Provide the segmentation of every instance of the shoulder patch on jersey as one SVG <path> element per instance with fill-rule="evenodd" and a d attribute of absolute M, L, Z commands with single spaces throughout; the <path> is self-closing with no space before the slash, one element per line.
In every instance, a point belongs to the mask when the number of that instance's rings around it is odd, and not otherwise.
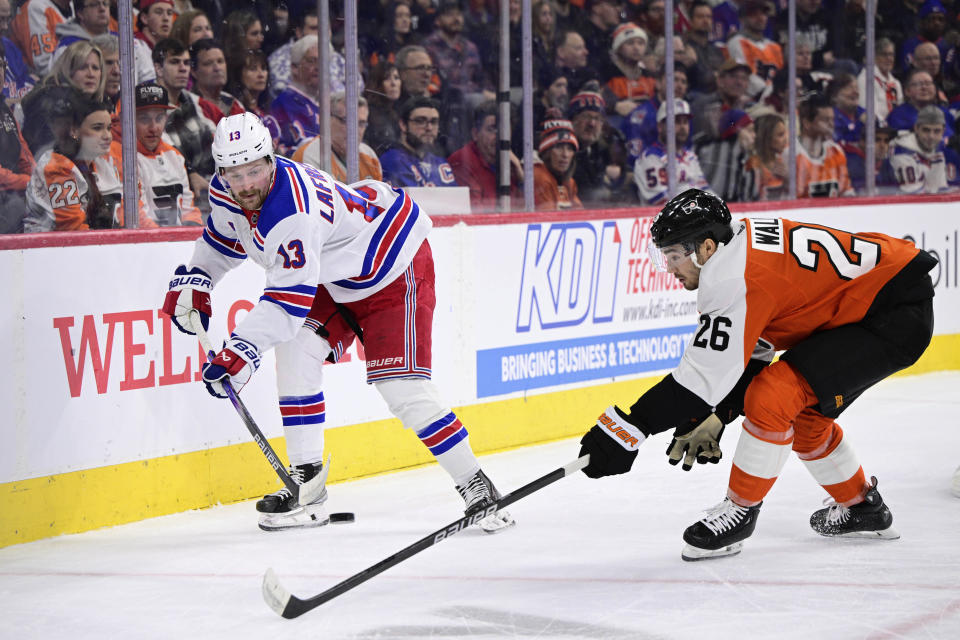
<path fill-rule="evenodd" d="M 784 253 L 783 230 L 783 224 L 781 219 L 777 218 L 768 219 L 760 218 L 750 218 L 751 236 L 751 245 L 753 249 L 780 254 Z"/>

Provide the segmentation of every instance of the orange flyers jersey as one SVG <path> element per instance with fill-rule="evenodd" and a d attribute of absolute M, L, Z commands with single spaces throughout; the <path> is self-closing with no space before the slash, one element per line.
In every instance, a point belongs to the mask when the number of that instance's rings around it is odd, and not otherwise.
<path fill-rule="evenodd" d="M 190 187 L 184 159 L 179 151 L 162 140 L 153 152 L 146 152 L 143 146 L 138 145 L 137 164 L 140 186 L 141 211 L 155 224 L 161 226 L 174 226 L 186 223 L 201 224 L 201 213 L 194 203 L 193 193 Z"/>
<path fill-rule="evenodd" d="M 815 224 L 797 222 L 779 218 L 765 219 L 756 218 L 734 222 L 734 237 L 707 260 L 700 273 L 698 296 L 699 325 L 674 374 L 675 380 L 714 407 L 733 389 L 757 347 L 787 350 L 814 333 L 862 320 L 880 289 L 920 252 L 912 242 L 876 233 L 850 233 Z"/>
<path fill-rule="evenodd" d="M 732 37 L 727 44 L 729 56 L 738 62 L 742 62 L 749 66 L 752 72 L 765 80 L 772 80 L 777 70 L 783 68 L 784 64 L 783 54 L 780 45 L 768 39 L 758 42 L 747 37 L 741 33 Z"/>
<path fill-rule="evenodd" d="M 797 177 L 797 198 L 824 197 L 832 197 L 854 195 L 847 168 L 846 157 L 842 149 L 835 143 L 831 141 L 826 141 L 820 157 L 812 157 L 802 146 L 798 144 L 796 165 Z"/>
<path fill-rule="evenodd" d="M 40 155 L 26 191 L 27 211 L 24 221 L 24 232 L 30 232 L 81 230 L 88 229 L 86 210 L 88 185 L 86 180 L 73 161 L 51 149 Z"/>
<path fill-rule="evenodd" d="M 57 46 L 56 26 L 72 16 L 72 2 L 67 9 L 69 15 L 64 15 L 58 7 L 50 0 L 29 0 L 19 11 L 11 26 L 12 38 L 20 48 L 28 65 L 39 72 L 44 72 L 48 69 L 50 56 Z"/>

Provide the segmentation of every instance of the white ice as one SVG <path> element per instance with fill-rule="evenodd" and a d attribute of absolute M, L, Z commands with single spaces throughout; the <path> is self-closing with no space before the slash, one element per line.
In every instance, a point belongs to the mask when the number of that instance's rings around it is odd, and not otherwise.
<path fill-rule="evenodd" d="M 271 565 L 291 592 L 303 597 L 317 594 L 460 516 L 461 501 L 437 466 L 331 486 L 330 511 L 355 511 L 357 523 L 273 534 L 258 531 L 252 502 L 169 516 L 118 527 L 0 549 L 0 638 L 311 638 L 738 638 L 816 639 L 960 638 L 960 499 L 950 494 L 950 478 L 960 462 L 960 373 L 941 373 L 886 381 L 855 402 L 839 421 L 858 452 L 867 475 L 875 475 L 903 538 L 896 541 L 826 539 L 811 532 L 807 520 L 826 495 L 793 457 L 762 507 L 757 530 L 737 557 L 690 563 L 680 561 L 682 530 L 723 497 L 737 433 L 733 428 L 722 443 L 729 454 L 721 464 L 684 472 L 665 463 L 665 435 L 645 443 L 630 475 L 593 481 L 578 473 L 516 503 L 511 509 L 519 526 L 494 537 L 472 530 L 453 537 L 295 620 L 283 620 L 264 604 L 260 593 L 261 575 Z M 576 439 L 484 457 L 482 465 L 505 493 L 578 457 Z"/>

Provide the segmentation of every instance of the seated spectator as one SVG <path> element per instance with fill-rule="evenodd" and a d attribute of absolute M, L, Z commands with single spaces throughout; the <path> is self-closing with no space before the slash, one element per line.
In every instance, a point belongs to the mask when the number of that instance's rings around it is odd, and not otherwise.
<path fill-rule="evenodd" d="M 291 66 L 290 53 L 294 43 L 309 35 L 319 36 L 319 23 L 316 7 L 309 7 L 294 16 L 293 28 L 294 38 L 280 46 L 269 55 L 270 81 L 270 87 L 271 95 L 276 96 L 287 87 L 290 81 Z"/>
<path fill-rule="evenodd" d="M 399 124 L 401 131 L 401 140 L 380 157 L 385 181 L 396 187 L 415 186 L 456 186 L 457 183 L 452 170 L 446 159 L 433 153 L 433 145 L 437 139 L 440 122 L 440 111 L 438 103 L 430 98 L 414 97 L 409 99 L 401 106 Z"/>
<path fill-rule="evenodd" d="M 261 21 L 253 12 L 245 10 L 237 10 L 229 13 L 226 18 L 222 35 L 223 49 L 227 56 L 237 55 L 249 49 L 260 50 L 263 44 L 265 35 Z"/>
<path fill-rule="evenodd" d="M 725 58 L 723 49 L 713 42 L 712 36 L 713 28 L 713 10 L 710 4 L 703 0 L 695 0 L 690 7 L 690 25 L 688 30 L 684 32 L 683 37 L 684 44 L 693 52 L 697 60 L 696 64 L 689 69 L 689 80 L 691 89 L 700 93 L 709 93 L 716 90 L 715 72 L 719 69 Z"/>
<path fill-rule="evenodd" d="M 538 147 L 539 161 L 534 164 L 534 198 L 536 209 L 556 211 L 583 207 L 577 192 L 577 185 L 572 176 L 575 169 L 575 155 L 579 145 L 571 123 L 563 119 L 552 119 L 542 122 Z"/>
<path fill-rule="evenodd" d="M 113 35 L 117 37 L 117 33 L 110 30 L 111 20 L 108 0 L 73 0 L 74 17 L 57 25 L 55 30 L 59 41 L 50 58 L 50 68 L 70 45 L 79 41 L 89 41 L 98 36 Z M 135 38 L 133 43 L 135 76 L 136 82 L 152 81 L 155 77 L 152 64 L 150 47 L 143 41 Z"/>
<path fill-rule="evenodd" d="M 750 69 L 751 73 L 747 90 L 747 94 L 756 101 L 772 90 L 773 79 L 777 71 L 784 67 L 784 58 L 780 45 L 764 36 L 767 27 L 769 6 L 765 0 L 746 0 L 740 7 L 741 31 L 730 38 L 726 45 L 730 58 L 747 65 Z"/>
<path fill-rule="evenodd" d="M 610 52 L 610 66 L 606 79 L 606 90 L 611 102 L 612 112 L 623 117 L 628 116 L 640 101 L 650 99 L 655 93 L 655 80 L 653 74 L 648 72 L 643 62 L 646 51 L 647 37 L 645 32 L 633 23 L 624 23 L 616 28 L 613 33 L 613 43 Z"/>
<path fill-rule="evenodd" d="M 740 31 L 741 26 L 740 19 L 739 2 L 742 0 L 724 0 L 714 6 L 712 19 L 713 25 L 711 41 L 723 45 L 733 36 Z"/>
<path fill-rule="evenodd" d="M 429 52 L 423 46 L 411 45 L 400 50 L 397 54 L 397 66 L 401 79 L 402 91 L 397 103 L 402 105 L 411 97 L 436 97 L 439 105 L 441 117 L 441 126 L 437 139 L 436 146 L 443 155 L 448 155 L 463 145 L 469 138 L 469 123 L 466 115 L 465 100 L 461 91 L 455 87 L 449 86 L 439 87 L 434 81 L 437 68 Z"/>
<path fill-rule="evenodd" d="M 745 164 L 738 193 L 741 201 L 764 201 L 785 199 L 787 194 L 786 185 L 788 169 L 783 157 L 784 152 L 788 147 L 788 129 L 784 118 L 779 114 L 765 114 L 757 117 L 755 124 L 755 138 L 754 151 Z"/>
<path fill-rule="evenodd" d="M 667 152 L 666 102 L 662 102 L 658 110 L 657 116 L 658 140 L 644 149 L 634 168 L 634 178 L 642 203 L 652 205 L 661 204 L 667 201 L 669 193 L 667 170 L 668 159 Z M 706 180 L 696 155 L 689 145 L 691 110 L 689 105 L 685 100 L 675 99 L 675 124 L 677 189 L 678 193 L 690 188 L 709 190 L 710 186 Z"/>
<path fill-rule="evenodd" d="M 827 85 L 832 78 L 832 73 L 823 71 L 821 67 L 814 67 L 814 40 L 809 34 L 798 34 L 795 44 L 796 62 L 796 72 L 801 84 L 802 90 L 808 92 L 825 93 Z M 786 73 L 786 67 L 778 73 Z"/>
<path fill-rule="evenodd" d="M 657 110 L 665 98 L 666 90 L 666 70 L 656 80 L 656 94 L 653 99 L 640 102 L 621 125 L 621 131 L 624 135 L 627 152 L 627 166 L 632 169 L 646 146 L 655 142 L 658 138 L 657 129 Z M 687 72 L 683 67 L 677 66 L 674 71 L 674 97 L 680 99 L 685 98 L 688 86 L 687 81 Z M 719 120 L 719 106 L 717 117 Z"/>
<path fill-rule="evenodd" d="M 897 137 L 893 142 L 888 162 L 901 192 L 912 194 L 922 193 L 926 194 L 943 192 L 949 190 L 946 153 L 954 156 L 952 164 L 956 166 L 956 153 L 946 147 L 943 143 L 945 120 L 943 112 L 933 104 L 920 109 L 912 132 Z"/>
<path fill-rule="evenodd" d="M 108 153 L 112 142 L 111 115 L 107 105 L 84 98 L 77 97 L 59 102 L 50 112 L 54 120 L 55 144 L 38 157 L 27 191 L 27 212 L 24 222 L 24 231 L 29 233 L 48 231 L 69 231 L 110 228 L 114 226 L 114 209 L 105 202 L 99 189 L 92 164 L 95 159 Z"/>
<path fill-rule="evenodd" d="M 194 203 L 194 196 L 189 181 L 184 157 L 177 149 L 163 141 L 167 117 L 172 109 L 165 89 L 158 84 L 146 83 L 135 87 L 137 150 L 137 164 L 140 196 L 142 204 L 141 222 L 160 226 L 201 225 L 201 212 Z"/>
<path fill-rule="evenodd" d="M 866 110 L 859 106 L 860 98 L 855 76 L 842 72 L 836 74 L 827 87 L 827 98 L 834 108 L 835 120 L 835 126 L 833 140 L 839 143 L 850 142 L 858 145 L 863 135 L 864 124 L 866 117 Z"/>
<path fill-rule="evenodd" d="M 323 165 L 321 155 L 321 137 L 316 136 L 303 143 L 292 156 L 293 160 L 311 165 L 328 172 L 338 181 L 347 183 L 347 117 L 345 92 L 337 92 L 330 97 L 330 141 L 332 167 L 328 168 Z M 381 165 L 375 152 L 366 144 L 358 142 L 358 180 L 370 179 L 383 181 L 383 174 Z M 357 122 L 358 140 L 362 140 L 368 122 L 369 108 L 366 100 L 361 95 L 357 108 Z"/>
<path fill-rule="evenodd" d="M 175 15 L 173 0 L 140 0 L 139 7 L 139 13 L 137 17 L 138 28 L 135 33 L 135 37 L 145 42 L 151 50 L 160 41 L 170 37 Z"/>
<path fill-rule="evenodd" d="M 946 59 L 952 47 L 944 37 L 947 25 L 946 9 L 940 0 L 925 0 L 918 10 L 919 25 L 917 32 L 906 31 L 902 33 L 916 33 L 903 42 L 901 53 L 900 66 L 904 70 L 916 65 L 914 59 L 917 47 L 922 43 L 932 43 L 938 48 L 941 60 Z"/>
<path fill-rule="evenodd" d="M 174 23 L 171 30 L 170 37 L 179 41 L 185 46 L 189 48 L 193 43 L 201 39 L 214 38 L 214 33 L 208 17 L 201 9 L 190 9 L 179 14 Z"/>
<path fill-rule="evenodd" d="M 4 102 L 0 99 L 0 234 L 19 233 L 23 231 L 23 221 L 26 208 L 25 191 L 30 180 L 35 164 L 34 158 L 20 131 L 12 111 Z"/>
<path fill-rule="evenodd" d="M 912 131 L 919 110 L 928 105 L 937 105 L 937 92 L 935 83 L 928 72 L 913 68 L 906 77 L 904 82 L 905 94 L 905 102 L 892 110 L 888 116 L 887 125 L 899 131 Z M 954 126 L 953 119 L 945 107 L 937 106 L 945 113 L 945 139 L 949 139 L 954 134 Z"/>
<path fill-rule="evenodd" d="M 850 181 L 844 151 L 833 141 L 834 125 L 834 110 L 825 97 L 819 94 L 813 94 L 798 106 L 800 133 L 797 148 L 796 169 L 797 198 L 850 196 L 855 194 Z"/>
<path fill-rule="evenodd" d="M 380 61 L 371 71 L 365 94 L 370 108 L 369 123 L 363 140 L 379 155 L 400 140 L 399 117 L 397 113 L 397 105 L 403 89 L 398 69 L 393 62 Z"/>
<path fill-rule="evenodd" d="M 796 0 L 796 32 L 797 38 L 802 38 L 811 45 L 812 66 L 817 69 L 827 69 L 832 67 L 836 61 L 834 51 L 834 31 L 830 16 L 827 10 L 821 6 L 823 0 Z M 779 43 L 785 48 L 788 41 L 788 11 L 782 11 L 776 21 L 776 27 Z"/>
<path fill-rule="evenodd" d="M 648 47 L 652 52 L 663 39 L 665 28 L 665 4 L 664 0 L 649 0 L 641 6 L 637 7 L 638 11 L 633 20 L 639 26 L 644 29 L 648 36 Z"/>
<path fill-rule="evenodd" d="M 730 109 L 746 110 L 752 103 L 747 93 L 751 71 L 749 66 L 730 58 L 725 61 L 717 71 L 716 82 L 717 89 L 714 93 L 702 95 L 695 100 L 693 106 L 693 112 L 697 114 L 699 124 L 699 118 L 705 111 L 707 106 L 719 104 L 721 112 Z M 697 130 L 702 130 L 698 123 Z"/>
<path fill-rule="evenodd" d="M 120 87 L 121 75 L 119 61 L 119 40 L 117 36 L 108 33 L 96 36 L 90 40 L 91 44 L 100 49 L 103 58 L 104 92 L 104 101 L 115 110 L 120 98 Z M 151 61 L 149 77 L 151 81 L 156 80 Z"/>
<path fill-rule="evenodd" d="M 396 53 L 406 45 L 420 44 L 420 36 L 412 27 L 412 12 L 409 4 L 402 2 L 393 2 L 385 8 L 383 24 L 376 35 L 370 38 L 368 45 L 368 52 L 370 64 L 374 66 L 384 61 L 392 63 L 396 63 Z"/>
<path fill-rule="evenodd" d="M 472 130 L 472 140 L 463 147 L 452 154 L 448 159 L 458 185 L 470 187 L 471 208 L 476 211 L 494 211 L 497 207 L 499 176 L 497 169 L 499 162 L 498 144 L 499 138 L 497 117 L 498 113 L 498 104 L 492 100 L 478 106 L 474 111 L 474 124 Z M 512 197 L 522 197 L 519 187 L 523 180 L 523 169 L 517 156 L 511 150 L 510 155 Z"/>
<path fill-rule="evenodd" d="M 2 99 L 10 106 L 17 104 L 34 86 L 34 80 L 18 46 L 4 34 L 0 33 L 0 88 L 2 88 Z M 10 0 L 0 0 L 0 19 L 3 15 L 5 10 L 9 16 L 10 10 Z"/>
<path fill-rule="evenodd" d="M 227 64 L 223 51 L 218 43 L 211 39 L 202 39 L 193 43 L 190 48 L 191 72 L 194 90 L 200 97 L 200 106 L 205 116 L 216 125 L 224 116 L 243 113 L 245 108 L 236 97 L 224 91 L 227 80 Z"/>
<path fill-rule="evenodd" d="M 464 21 L 462 9 L 458 0 L 443 0 L 437 12 L 434 23 L 435 29 L 422 43 L 437 67 L 440 78 L 445 88 L 457 89 L 467 100 L 470 105 L 494 98 L 493 85 L 489 76 L 482 66 L 477 45 L 463 35 Z"/>
<path fill-rule="evenodd" d="M 937 99 L 938 104 L 945 105 L 948 99 L 943 87 L 943 76 L 941 72 L 941 55 L 936 45 L 930 42 L 924 42 L 917 45 L 914 51 L 911 68 L 919 69 L 928 72 L 936 85 Z"/>
<path fill-rule="evenodd" d="M 535 92 L 533 110 L 533 122 L 542 122 L 548 119 L 547 112 L 551 110 L 556 114 L 562 114 L 566 112 L 569 102 L 570 95 L 569 90 L 569 84 L 566 77 L 551 65 L 542 65 L 539 70 L 537 80 L 537 86 L 541 88 Z M 522 140 L 522 128 L 517 128 L 514 133 L 519 133 Z"/>
<path fill-rule="evenodd" d="M 539 0 L 532 5 L 532 48 L 534 59 L 533 65 L 535 75 L 539 72 L 540 67 L 544 65 L 553 67 L 555 60 L 555 44 L 557 32 L 557 21 L 556 10 L 550 0 Z"/>
<path fill-rule="evenodd" d="M 169 142 L 187 161 L 187 171 L 197 200 L 205 201 L 208 182 L 214 171 L 214 165 L 211 146 L 216 127 L 212 121 L 204 115 L 199 95 L 186 90 L 191 67 L 190 54 L 183 44 L 176 40 L 169 38 L 156 43 L 152 54 L 157 78 L 156 83 L 165 89 L 164 96 L 168 99 L 171 110 L 164 118 L 166 124 L 165 133 Z"/>
<path fill-rule="evenodd" d="M 103 61 L 100 49 L 86 41 L 79 41 L 71 45 L 57 61 L 53 68 L 17 106 L 15 114 L 23 123 L 23 134 L 35 156 L 39 157 L 40 153 L 54 143 L 54 135 L 50 127 L 47 109 L 50 99 L 57 101 L 62 97 L 61 88 L 74 91 L 98 102 L 103 100 L 105 83 L 105 77 L 102 71 Z"/>
<path fill-rule="evenodd" d="M 573 179 L 577 186 L 580 199 L 589 206 L 603 205 L 628 200 L 630 195 L 624 188 L 629 170 L 626 165 L 626 150 L 623 135 L 608 125 L 605 117 L 606 105 L 600 93 L 592 89 L 598 88 L 595 83 L 588 83 L 583 90 L 571 99 L 568 110 L 568 117 L 572 124 L 578 143 Z"/>
<path fill-rule="evenodd" d="M 269 104 L 268 93 L 269 79 L 268 60 L 265 54 L 259 50 L 248 50 L 245 55 L 233 58 L 231 64 L 235 65 L 228 71 L 229 82 L 228 86 L 230 94 L 236 96 L 243 108 L 256 114 L 270 132 L 276 149 L 280 131 L 278 123 L 268 112 Z"/>
<path fill-rule="evenodd" d="M 42 76 L 50 67 L 50 57 L 57 45 L 56 26 L 72 16 L 71 0 L 28 0 L 20 6 L 11 26 L 11 38 L 20 50 L 27 65 L 37 76 Z"/>
<path fill-rule="evenodd" d="M 886 124 L 889 113 L 903 101 L 903 91 L 900 82 L 892 73 L 895 60 L 895 46 L 889 38 L 877 38 L 875 45 L 875 66 L 873 75 L 874 83 L 874 94 L 875 114 L 879 123 Z M 860 97 L 860 107 L 866 107 L 866 85 L 867 71 L 865 67 L 856 78 Z"/>
<path fill-rule="evenodd" d="M 888 159 L 891 144 L 896 135 L 896 131 L 887 127 L 878 127 L 875 133 L 875 154 L 874 181 L 877 194 L 895 194 L 898 190 L 897 183 Z M 858 143 L 844 142 L 840 143 L 846 158 L 848 175 L 855 191 L 859 194 L 866 194 L 866 127 L 862 127 L 861 132 L 861 138 Z"/>
<path fill-rule="evenodd" d="M 555 52 L 554 67 L 567 78 L 571 92 L 577 92 L 587 81 L 599 79 L 599 74 L 597 70 L 588 67 L 588 51 L 583 38 L 577 30 L 567 29 L 558 32 L 555 42 Z"/>
<path fill-rule="evenodd" d="M 291 49 L 290 56 L 291 64 L 289 85 L 277 95 L 271 105 L 271 114 L 276 120 L 280 128 L 279 147 L 278 152 L 282 155 L 289 155 L 305 140 L 319 134 L 319 106 L 315 97 L 319 92 L 320 77 L 318 67 L 318 36 L 309 34 L 297 41 Z"/>
<path fill-rule="evenodd" d="M 754 123 L 750 115 L 740 110 L 730 109 L 720 115 L 717 138 L 696 147 L 695 151 L 706 180 L 711 186 L 714 193 L 729 202 L 743 200 L 739 193 L 747 160 L 753 153 L 755 142 L 755 132 Z"/>
<path fill-rule="evenodd" d="M 589 51 L 588 66 L 594 69 L 603 70 L 603 76 L 610 76 L 605 70 L 610 64 L 608 55 L 615 50 L 613 32 L 620 22 L 620 9 L 616 0 L 585 0 L 584 5 L 585 20 L 582 24 L 574 25 L 584 39 L 585 45 Z M 647 39 L 644 33 L 644 47 Z"/>

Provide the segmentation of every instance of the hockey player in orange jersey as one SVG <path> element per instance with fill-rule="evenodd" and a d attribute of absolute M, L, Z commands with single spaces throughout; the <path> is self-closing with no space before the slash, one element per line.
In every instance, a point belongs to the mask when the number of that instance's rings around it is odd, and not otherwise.
<path fill-rule="evenodd" d="M 726 498 L 684 533 L 683 559 L 694 560 L 736 554 L 754 530 L 761 504 L 793 450 L 834 502 L 811 515 L 810 526 L 821 535 L 893 539 L 892 516 L 878 492 L 875 477 L 870 483 L 835 418 L 869 387 L 917 360 L 930 342 L 933 326 L 931 269 L 937 260 L 911 242 L 875 233 L 855 233 L 779 218 L 733 221 L 722 199 L 692 188 L 670 200 L 651 225 L 651 255 L 688 290 L 698 290 L 699 327 L 675 371 L 640 397 L 628 412 L 611 406 L 580 442 L 592 459 L 584 471 L 590 478 L 627 472 L 645 437 L 676 427 L 668 453 L 671 463 L 717 462 L 720 458 L 719 440 L 724 427 L 742 412 L 746 416 L 734 456 Z M 775 351 L 785 351 L 777 362 L 764 367 Z"/>

